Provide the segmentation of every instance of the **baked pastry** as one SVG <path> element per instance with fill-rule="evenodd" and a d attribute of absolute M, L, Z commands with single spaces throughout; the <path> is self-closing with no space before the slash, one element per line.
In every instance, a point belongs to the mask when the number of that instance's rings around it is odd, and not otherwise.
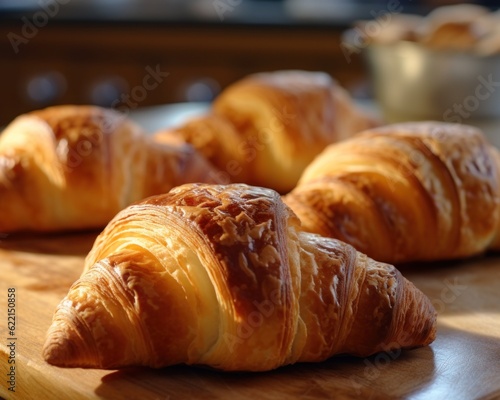
<path fill-rule="evenodd" d="M 180 135 L 206 157 L 220 170 L 219 183 L 238 182 L 271 188 L 285 194 L 294 187 L 303 170 L 326 145 L 345 139 L 360 131 L 376 125 L 378 121 L 355 105 L 347 91 L 340 87 L 327 73 L 291 70 L 252 74 L 229 86 L 215 99 L 209 112 L 173 129 L 175 134 Z M 171 135 L 171 130 L 156 133 L 160 136 Z"/>
<path fill-rule="evenodd" d="M 469 126 L 438 122 L 415 122 L 390 125 L 366 131 L 347 141 L 330 146 L 311 163 L 302 176 L 296 188 L 284 200 L 301 219 L 304 230 L 339 239 L 352 245 L 362 252 L 378 260 L 393 263 L 461 258 L 481 253 L 493 245 L 499 224 L 499 170 L 496 149 L 488 143 L 480 130 Z"/>
<path fill-rule="evenodd" d="M 188 119 L 183 125 L 171 130 L 163 130 L 153 135 L 153 139 L 158 143 L 185 142 L 192 146 L 213 165 L 217 167 L 217 172 L 214 176 L 218 184 L 227 184 L 233 182 L 248 182 L 252 180 L 253 171 L 249 161 L 256 158 L 257 146 L 257 141 L 245 143 L 233 124 L 223 116 L 211 112 L 206 114 Z M 262 151 L 262 144 L 257 148 Z"/>
<path fill-rule="evenodd" d="M 156 144 L 144 134 L 141 129 L 124 116 L 115 111 L 89 106 L 57 106 L 19 116 L 8 125 L 0 136 L 0 207 L 2 211 L 0 222 L 0 232 L 36 231 L 40 232 L 102 228 L 113 218 L 116 213 L 133 202 L 154 194 L 163 193 L 180 184 L 188 182 L 208 182 L 214 170 L 209 163 L 188 144 Z"/>
<path fill-rule="evenodd" d="M 353 28 L 344 32 L 342 45 L 347 46 L 346 49 L 351 49 L 357 53 L 370 44 L 392 44 L 401 41 L 415 41 L 417 38 L 416 33 L 420 28 L 424 22 L 424 16 L 413 14 L 386 14 L 383 20 L 364 20 L 356 21 Z"/>
<path fill-rule="evenodd" d="M 299 231 L 299 221 L 275 191 L 241 184 L 225 185 L 190 184 L 175 188 L 167 194 L 155 196 L 133 205 L 120 212 L 98 237 L 86 260 L 86 269 L 56 310 L 43 350 L 44 359 L 56 366 L 115 369 L 130 366 L 161 367 L 176 364 L 203 365 L 223 370 L 265 371 L 296 362 L 318 362 L 340 353 L 365 356 L 381 351 L 428 345 L 435 338 L 436 314 L 429 299 L 392 266 L 374 261 L 342 242 Z"/>
<path fill-rule="evenodd" d="M 490 27 L 482 23 L 485 17 L 490 14 L 489 9 L 483 6 L 474 4 L 459 4 L 455 5 L 442 6 L 435 9 L 424 19 L 425 23 L 417 30 L 418 41 L 430 48 L 437 50 L 445 50 L 474 51 L 482 37 L 488 34 Z"/>
<path fill-rule="evenodd" d="M 500 53 L 500 10 L 489 14 L 481 18 L 477 23 L 483 25 L 487 30 L 488 28 L 488 33 L 482 37 L 477 46 L 477 53 L 483 56 L 488 56 Z"/>
<path fill-rule="evenodd" d="M 374 20 L 366 20 L 356 21 L 351 29 L 346 30 L 343 34 L 341 46 L 347 58 L 353 53 L 359 53 L 370 45 L 392 45 L 408 41 L 421 45 L 422 50 L 429 49 L 442 52 L 461 53 L 484 56 L 496 54 L 500 51 L 500 10 L 493 12 L 487 7 L 477 4 L 455 4 L 437 7 L 425 16 L 411 14 L 383 13 Z"/>

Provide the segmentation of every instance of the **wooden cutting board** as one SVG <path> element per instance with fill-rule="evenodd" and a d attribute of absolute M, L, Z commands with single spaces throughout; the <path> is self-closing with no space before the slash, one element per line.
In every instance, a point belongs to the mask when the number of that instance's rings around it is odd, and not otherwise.
<path fill-rule="evenodd" d="M 438 338 L 431 346 L 401 353 L 382 353 L 371 358 L 336 357 L 324 363 L 295 365 L 264 373 L 225 373 L 185 366 L 171 367 L 158 370 L 133 368 L 121 371 L 62 369 L 47 365 L 41 358 L 42 345 L 55 308 L 82 269 L 84 257 L 91 247 L 96 234 L 89 233 L 46 237 L 6 237 L 0 243 L 0 396 L 7 399 L 125 399 L 158 400 L 195 398 L 200 399 L 230 398 L 235 399 L 337 398 L 342 399 L 362 398 L 367 399 L 407 398 L 416 399 L 489 399 L 500 398 L 500 256 L 488 256 L 466 261 L 407 267 L 401 271 L 430 297 L 439 313 Z M 15 288 L 15 336 L 9 336 L 8 323 L 8 288 Z M 15 342 L 15 392 L 8 391 L 9 346 L 10 342 Z"/>

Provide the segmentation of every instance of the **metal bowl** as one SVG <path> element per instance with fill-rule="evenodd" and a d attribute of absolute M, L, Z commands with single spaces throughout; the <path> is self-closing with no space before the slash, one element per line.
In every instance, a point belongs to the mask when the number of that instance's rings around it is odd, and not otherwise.
<path fill-rule="evenodd" d="M 481 56 L 468 53 L 432 50 L 414 42 L 402 41 L 392 44 L 373 44 L 368 46 L 365 53 L 371 75 L 374 93 L 385 119 L 389 122 L 430 119 L 464 123 L 476 120 L 500 117 L 500 55 L 488 56 Z"/>

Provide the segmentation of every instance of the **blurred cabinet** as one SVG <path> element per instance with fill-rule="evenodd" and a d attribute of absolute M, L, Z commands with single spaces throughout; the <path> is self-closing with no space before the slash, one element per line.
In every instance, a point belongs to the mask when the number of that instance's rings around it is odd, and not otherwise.
<path fill-rule="evenodd" d="M 17 55 L 8 39 L 9 32 L 20 33 L 21 22 L 12 20 L 0 24 L 0 36 L 5 39 L 0 43 L 0 79 L 3 98 L 0 110 L 0 125 L 4 125 L 17 115 L 30 110 L 56 104 L 98 104 L 102 106 L 134 108 L 160 104 L 189 101 L 209 101 L 228 84 L 250 73 L 278 69 L 322 70 L 330 73 L 345 87 L 352 89 L 364 80 L 364 67 L 359 57 L 346 61 L 340 46 L 342 29 L 338 27 L 281 25 L 275 26 L 206 24 L 142 23 L 66 23 L 51 21 L 26 43 L 19 44 Z"/>

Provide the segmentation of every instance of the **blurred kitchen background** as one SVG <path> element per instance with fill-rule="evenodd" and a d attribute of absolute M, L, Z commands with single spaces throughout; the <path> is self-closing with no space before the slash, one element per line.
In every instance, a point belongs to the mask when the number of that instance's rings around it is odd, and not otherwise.
<path fill-rule="evenodd" d="M 426 14 L 435 7 L 460 2 L 421 0 L 396 1 L 340 0 L 96 0 L 0 0 L 0 85 L 2 98 L 0 102 L 0 126 L 5 125 L 17 115 L 35 109 L 57 104 L 95 104 L 107 107 L 126 107 L 130 110 L 162 104 L 190 102 L 208 102 L 230 83 L 250 73 L 280 69 L 322 70 L 328 72 L 358 99 L 369 99 L 373 96 L 365 62 L 359 53 L 347 57 L 341 45 L 343 32 L 357 20 L 374 18 L 389 7 L 397 7 L 405 13 Z M 499 2 L 484 1 L 475 3 L 498 9 Z"/>

